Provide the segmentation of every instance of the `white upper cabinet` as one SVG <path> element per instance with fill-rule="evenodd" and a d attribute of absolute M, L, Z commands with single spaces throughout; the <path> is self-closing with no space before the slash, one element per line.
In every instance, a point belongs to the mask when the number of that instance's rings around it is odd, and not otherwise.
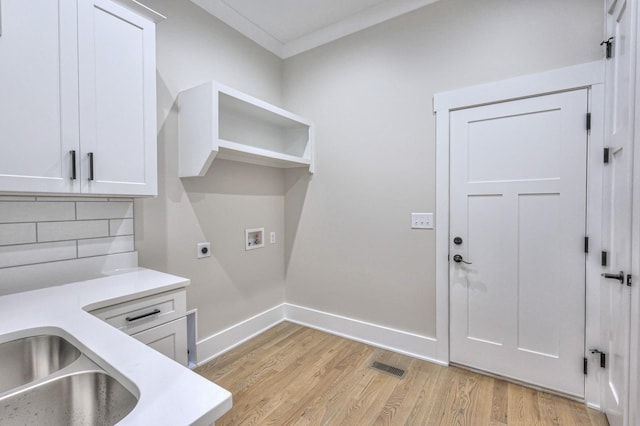
<path fill-rule="evenodd" d="M 78 149 L 77 62 L 75 3 L 67 0 L 1 0 L 0 5 L 0 23 L 2 32 L 0 36 L 0 191 L 70 192 L 79 190 L 78 182 L 72 180 L 72 151 Z"/>
<path fill-rule="evenodd" d="M 29 0 L 1 0 L 2 31 L 0 38 L 0 85 L 3 95 L 0 99 L 0 139 L 0 192 L 64 193 L 114 195 L 153 195 L 157 194 L 155 63 L 155 25 L 162 17 L 136 2 L 128 0 Z"/>
<path fill-rule="evenodd" d="M 105 0 L 79 1 L 78 14 L 78 25 L 80 108 L 80 140 L 83 153 L 82 165 L 83 175 L 82 184 L 84 192 L 107 194 L 153 195 L 157 194 L 157 155 L 156 104 L 155 23 L 111 1 Z"/>
<path fill-rule="evenodd" d="M 215 157 L 273 167 L 285 168 L 306 167 L 313 174 L 313 128 L 310 121 L 263 101 L 216 82 L 210 82 L 181 92 L 178 99 L 179 111 L 179 177 L 204 176 Z"/>

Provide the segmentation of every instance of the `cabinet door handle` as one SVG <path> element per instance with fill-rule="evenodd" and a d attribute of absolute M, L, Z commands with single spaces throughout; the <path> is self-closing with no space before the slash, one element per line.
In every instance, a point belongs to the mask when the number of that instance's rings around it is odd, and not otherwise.
<path fill-rule="evenodd" d="M 89 162 L 89 175 L 88 179 L 89 181 L 93 181 L 94 179 L 94 156 L 92 152 L 90 152 L 89 154 L 88 152 Z"/>
<path fill-rule="evenodd" d="M 127 322 L 131 322 L 145 318 L 150 316 L 155 315 L 161 312 L 161 310 L 156 308 L 152 311 L 147 313 L 132 317 L 127 317 L 125 318 Z"/>
<path fill-rule="evenodd" d="M 76 159 L 76 152 L 75 150 L 71 150 L 70 152 L 71 156 L 71 178 L 72 180 L 76 180 L 77 176 Z"/>

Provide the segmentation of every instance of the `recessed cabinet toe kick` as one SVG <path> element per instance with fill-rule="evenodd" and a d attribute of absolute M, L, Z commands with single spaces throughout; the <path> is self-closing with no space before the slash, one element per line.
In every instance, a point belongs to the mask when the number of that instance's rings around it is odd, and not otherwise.
<path fill-rule="evenodd" d="M 186 366 L 188 362 L 187 349 L 186 293 L 185 289 L 180 289 L 120 303 L 91 311 L 90 313 L 153 348 L 168 357 Z"/>

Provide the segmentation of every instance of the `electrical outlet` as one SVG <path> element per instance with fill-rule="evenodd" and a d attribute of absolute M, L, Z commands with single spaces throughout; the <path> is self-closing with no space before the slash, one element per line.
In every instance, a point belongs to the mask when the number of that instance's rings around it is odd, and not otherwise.
<path fill-rule="evenodd" d="M 433 229 L 433 213 L 411 213 L 411 228 L 416 229 Z"/>
<path fill-rule="evenodd" d="M 276 244 L 276 233 L 272 231 L 271 233 L 270 231 L 270 244 Z"/>
<path fill-rule="evenodd" d="M 211 249 L 210 242 L 203 242 L 197 244 L 197 258 L 201 258 L 210 257 L 211 255 Z"/>

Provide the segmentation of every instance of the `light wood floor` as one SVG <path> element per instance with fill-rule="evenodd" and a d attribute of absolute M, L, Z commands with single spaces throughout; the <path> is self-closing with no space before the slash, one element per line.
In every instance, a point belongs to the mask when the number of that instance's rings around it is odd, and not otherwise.
<path fill-rule="evenodd" d="M 218 421 L 216 425 L 503 425 L 608 425 L 604 416 L 580 403 L 454 367 L 445 367 L 400 355 L 311 329 L 285 322 L 197 369 L 198 373 L 233 392 L 233 408 Z M 407 371 L 403 380 L 367 367 L 375 360 L 398 366 Z"/>

